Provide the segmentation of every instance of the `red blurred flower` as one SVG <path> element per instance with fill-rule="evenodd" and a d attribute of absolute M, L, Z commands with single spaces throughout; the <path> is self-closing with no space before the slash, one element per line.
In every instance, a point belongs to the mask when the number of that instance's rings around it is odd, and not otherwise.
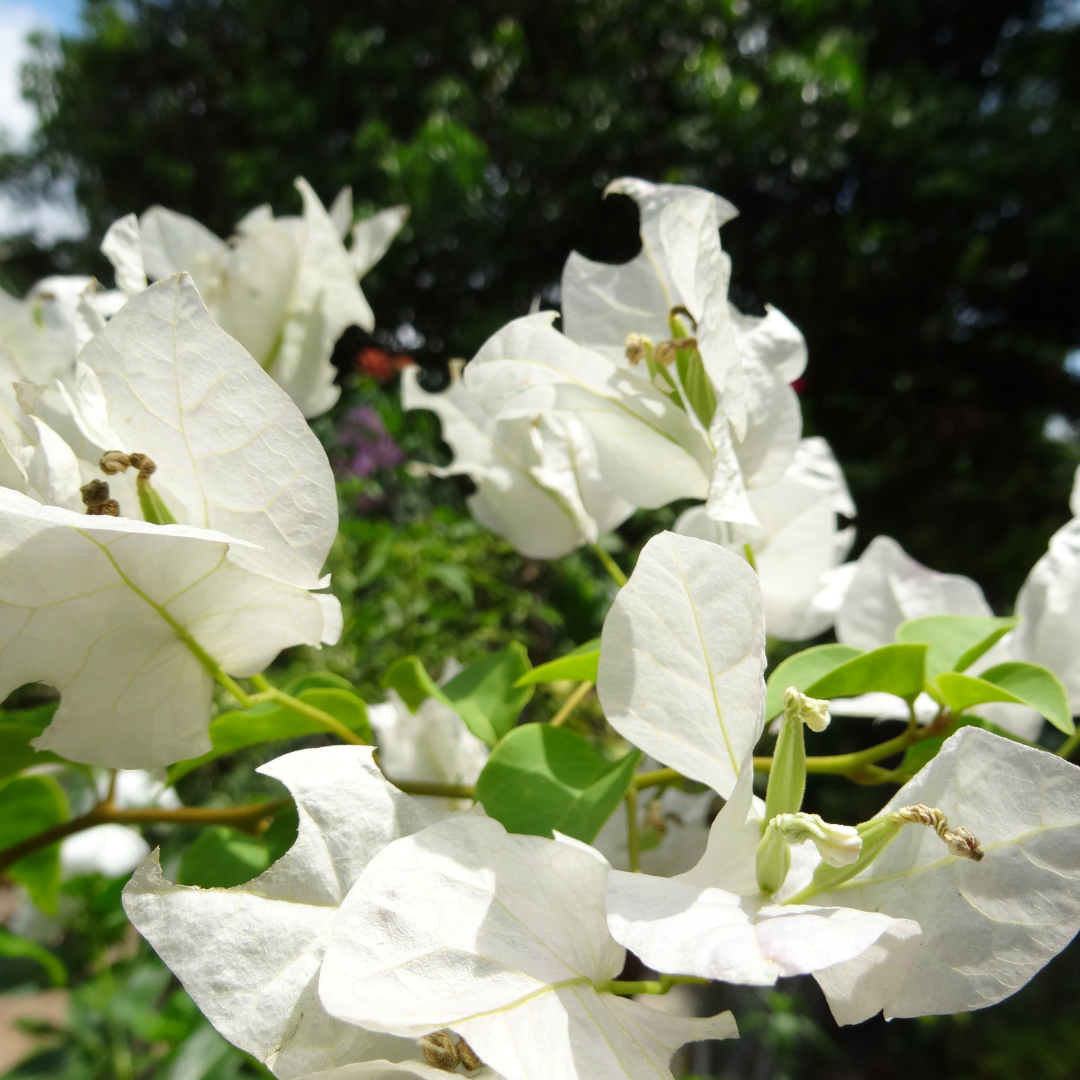
<path fill-rule="evenodd" d="M 355 361 L 355 365 L 358 370 L 380 382 L 385 382 L 397 375 L 402 369 L 415 363 L 411 357 L 405 354 L 391 354 L 377 346 L 366 346 L 358 352 Z"/>

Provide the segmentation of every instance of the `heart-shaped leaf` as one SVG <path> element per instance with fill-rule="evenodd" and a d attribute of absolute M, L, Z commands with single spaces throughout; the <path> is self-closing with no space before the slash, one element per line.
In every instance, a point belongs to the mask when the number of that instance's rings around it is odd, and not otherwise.
<path fill-rule="evenodd" d="M 633 750 L 615 763 L 608 760 L 579 734 L 544 724 L 526 724 L 511 731 L 496 745 L 476 784 L 476 797 L 488 813 L 512 832 L 551 836 L 553 829 L 590 844 L 625 794 L 642 754 Z"/>
<path fill-rule="evenodd" d="M 979 704 L 994 702 L 1021 703 L 1035 709 L 1056 727 L 1067 735 L 1074 734 L 1075 728 L 1066 691 L 1055 675 L 1040 665 L 1023 662 L 1007 662 L 988 669 L 978 678 L 957 673 L 945 672 L 938 676 L 936 683 L 951 711 L 958 714 Z"/>
<path fill-rule="evenodd" d="M 943 671 L 962 672 L 984 654 L 1018 623 L 1019 619 L 955 615 L 932 615 L 907 621 L 898 627 L 895 634 L 898 643 L 925 643 L 929 646 L 926 664 L 927 678 L 934 678 Z"/>
<path fill-rule="evenodd" d="M 928 647 L 925 643 L 887 645 L 858 656 L 842 664 L 809 686 L 805 691 L 809 696 L 821 698 L 851 697 L 870 692 L 885 692 L 913 701 L 923 689 L 925 681 L 925 659 Z"/>
<path fill-rule="evenodd" d="M 561 680 L 572 680 L 596 682 L 600 653 L 600 638 L 595 638 L 579 646 L 564 656 L 527 671 L 514 685 L 524 686 Z"/>
<path fill-rule="evenodd" d="M 790 687 L 803 691 L 843 664 L 863 654 L 858 648 L 840 644 L 826 644 L 808 648 L 785 659 L 770 675 L 767 682 L 766 713 L 766 723 L 782 711 L 784 691 Z"/>

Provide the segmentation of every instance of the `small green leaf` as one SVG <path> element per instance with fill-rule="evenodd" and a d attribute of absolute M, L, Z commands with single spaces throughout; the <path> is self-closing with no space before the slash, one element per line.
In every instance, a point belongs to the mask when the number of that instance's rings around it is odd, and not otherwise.
<path fill-rule="evenodd" d="M 497 744 L 476 784 L 476 796 L 490 816 L 500 821 L 511 832 L 551 836 L 554 829 L 590 844 L 624 796 L 642 754 L 635 749 L 616 762 L 609 761 L 577 733 L 543 724 L 527 724 L 514 729 Z"/>
<path fill-rule="evenodd" d="M 66 985 L 68 976 L 67 969 L 54 953 L 34 941 L 15 935 L 0 926 L 0 957 L 29 959 L 35 961 L 43 967 L 53 987 Z"/>
<path fill-rule="evenodd" d="M 202 756 L 177 763 L 170 767 L 168 775 L 171 784 L 189 772 L 228 753 L 257 744 L 323 733 L 327 730 L 323 725 L 276 702 L 262 702 L 247 709 L 222 713 L 211 722 L 209 732 L 213 748 Z M 365 703 L 352 690 L 340 689 L 336 683 L 330 686 L 320 685 L 315 680 L 325 680 L 323 674 L 300 681 L 309 687 L 293 695 L 301 701 L 330 714 L 370 743 L 373 739 Z"/>
<path fill-rule="evenodd" d="M 984 654 L 1018 623 L 1019 619 L 950 615 L 934 615 L 907 621 L 898 627 L 895 636 L 898 643 L 925 643 L 929 646 L 926 665 L 927 678 L 932 679 L 944 671 L 962 672 Z"/>
<path fill-rule="evenodd" d="M 1056 727 L 1067 735 L 1071 735 L 1075 728 L 1064 687 L 1052 672 L 1038 665 L 1021 662 L 1008 662 L 989 669 L 978 678 L 957 673 L 945 672 L 938 676 L 937 685 L 951 711 L 958 714 L 977 705 L 992 702 L 1003 702 L 1025 704 L 1037 710 Z"/>
<path fill-rule="evenodd" d="M 570 680 L 596 682 L 600 652 L 600 638 L 595 638 L 579 646 L 564 656 L 527 671 L 514 685 L 523 686 L 565 680 Z"/>
<path fill-rule="evenodd" d="M 67 798 L 57 781 L 52 776 L 30 776 L 11 779 L 0 788 L 0 851 L 68 820 L 71 814 Z M 35 904 L 47 914 L 56 914 L 60 883 L 59 847 L 58 842 L 27 856 L 7 868 L 8 875 L 25 886 Z"/>
<path fill-rule="evenodd" d="M 270 865 L 270 852 L 266 843 L 224 826 L 217 826 L 203 832 L 185 852 L 182 858 L 178 875 L 178 884 L 208 888 L 227 888 L 242 884 L 264 872 Z"/>
<path fill-rule="evenodd" d="M 923 690 L 925 682 L 925 659 L 928 646 L 922 643 L 888 645 L 856 657 L 839 666 L 809 686 L 805 692 L 811 696 L 821 698 L 851 697 L 870 692 L 887 692 L 911 701 Z"/>
<path fill-rule="evenodd" d="M 516 687 L 516 682 L 530 669 L 527 655 L 520 643 L 512 643 L 508 647 L 484 657 L 465 668 L 442 687 L 435 684 L 419 660 L 413 656 L 399 659 L 388 669 L 381 685 L 395 689 L 410 710 L 414 713 L 426 698 L 433 697 L 458 713 L 470 731 L 491 747 L 514 726 L 522 709 L 534 692 L 532 686 Z"/>
<path fill-rule="evenodd" d="M 534 693 L 532 686 L 516 687 L 517 681 L 530 667 L 525 648 L 515 641 L 507 647 L 471 664 L 446 683 L 442 691 L 473 734 L 492 746 L 514 727 L 522 710 Z"/>
<path fill-rule="evenodd" d="M 34 727 L 39 735 L 50 724 L 59 704 L 58 699 L 30 708 L 10 711 L 0 710 L 0 723 L 12 722 Z"/>
<path fill-rule="evenodd" d="M 319 671 L 306 674 L 293 681 L 285 688 L 287 693 L 294 696 L 298 696 L 308 689 L 339 689 L 347 691 L 355 695 L 357 692 L 355 688 L 349 681 L 342 677 L 327 671 Z"/>
<path fill-rule="evenodd" d="M 812 647 L 788 657 L 770 674 L 767 685 L 766 723 L 782 711 L 784 690 L 792 686 L 803 692 L 810 686 L 841 665 L 854 658 L 862 655 L 861 651 L 853 647 L 839 644 L 826 644 Z"/>
<path fill-rule="evenodd" d="M 450 703 L 416 656 L 407 656 L 398 659 L 388 668 L 380 683 L 383 687 L 395 690 L 410 711 L 415 712 L 427 697 L 434 697 L 446 704 Z"/>
<path fill-rule="evenodd" d="M 8 776 L 34 765 L 61 762 L 65 760 L 49 751 L 38 751 L 29 745 L 30 741 L 41 734 L 41 729 L 35 726 L 8 721 L 6 718 L 0 722 L 0 777 Z"/>

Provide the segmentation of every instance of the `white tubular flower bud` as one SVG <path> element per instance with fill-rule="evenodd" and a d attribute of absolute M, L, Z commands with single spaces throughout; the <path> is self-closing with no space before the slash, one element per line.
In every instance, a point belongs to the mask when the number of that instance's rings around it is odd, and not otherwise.
<path fill-rule="evenodd" d="M 833 867 L 841 867 L 850 865 L 857 861 L 862 849 L 862 839 L 856 827 L 832 824 L 825 821 L 818 815 L 800 812 L 795 814 L 781 814 L 770 823 L 788 843 L 800 843 L 809 839 L 815 844 L 824 862 Z"/>
<path fill-rule="evenodd" d="M 801 720 L 812 731 L 819 733 L 823 731 L 829 726 L 831 719 L 827 700 L 810 698 L 793 686 L 786 689 L 783 696 L 784 712 L 786 716 Z"/>

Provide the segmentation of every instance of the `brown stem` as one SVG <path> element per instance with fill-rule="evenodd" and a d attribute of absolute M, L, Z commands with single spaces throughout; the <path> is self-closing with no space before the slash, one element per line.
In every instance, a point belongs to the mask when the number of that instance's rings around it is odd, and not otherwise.
<path fill-rule="evenodd" d="M 284 798 L 246 806 L 222 808 L 183 807 L 175 809 L 149 808 L 119 809 L 104 801 L 85 814 L 23 840 L 0 851 L 0 873 L 27 856 L 81 831 L 103 824 L 115 823 L 129 825 L 166 823 L 173 824 L 228 825 L 241 830 L 255 833 L 260 822 L 271 816 L 293 800 Z"/>

